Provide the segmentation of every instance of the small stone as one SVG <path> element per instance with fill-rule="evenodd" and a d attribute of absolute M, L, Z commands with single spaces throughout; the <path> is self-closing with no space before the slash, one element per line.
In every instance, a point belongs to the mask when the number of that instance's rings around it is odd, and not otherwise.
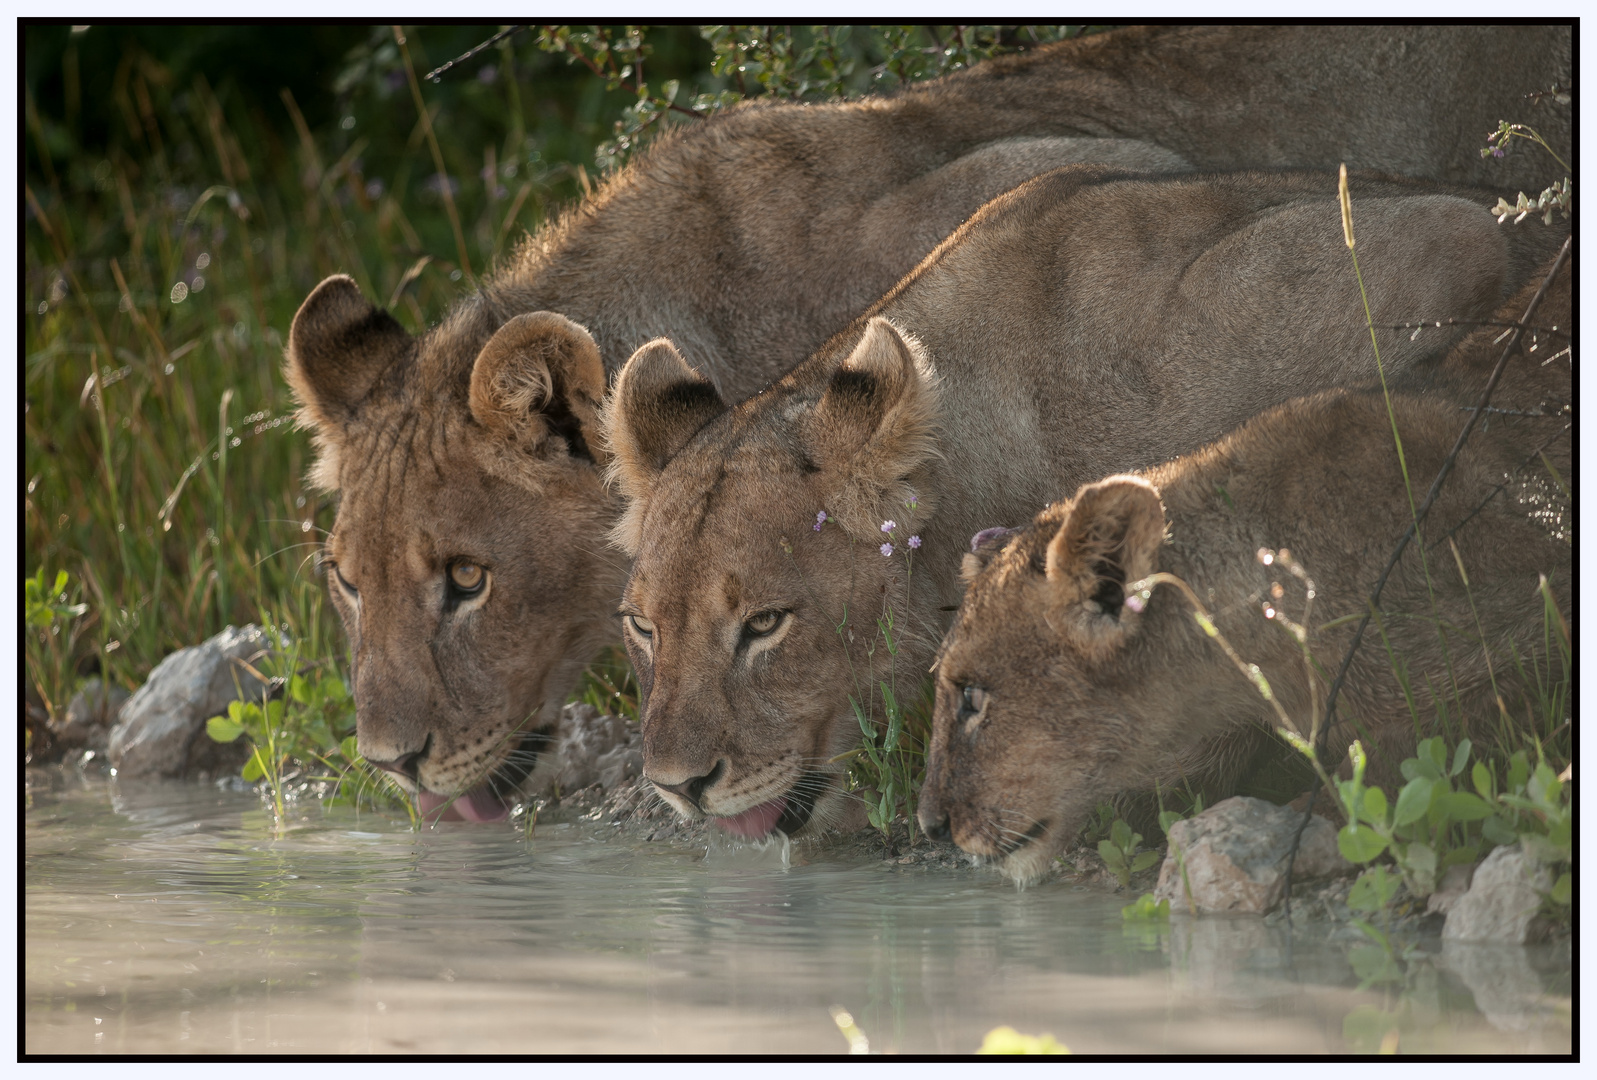
<path fill-rule="evenodd" d="M 122 779 L 184 776 L 221 758 L 242 754 L 242 744 L 213 744 L 204 733 L 208 718 L 226 713 L 228 704 L 240 698 L 258 701 L 269 688 L 245 667 L 245 663 L 258 668 L 260 658 L 272 649 L 270 641 L 260 627 L 251 625 L 240 628 L 229 626 L 208 641 L 171 653 L 152 671 L 148 679 L 123 706 L 108 741 L 109 761 Z"/>
<path fill-rule="evenodd" d="M 1451 906 L 1442 932 L 1443 940 L 1524 944 L 1536 939 L 1544 928 L 1538 918 L 1543 899 L 1553 885 L 1551 870 L 1516 844 L 1494 849 L 1476 869 L 1467 892 Z"/>
<path fill-rule="evenodd" d="M 598 784 L 610 791 L 642 773 L 641 734 L 629 727 L 623 718 L 599 713 L 593 706 L 583 703 L 570 703 L 563 708 L 555 754 L 557 767 L 545 785 L 544 792 L 551 793 L 557 788 L 564 796 Z"/>
<path fill-rule="evenodd" d="M 1174 824 L 1169 831 L 1170 849 L 1162 866 L 1154 897 L 1171 902 L 1172 911 L 1189 911 L 1187 888 L 1191 889 L 1191 905 L 1200 913 L 1218 912 L 1264 914 L 1278 904 L 1284 891 L 1287 856 L 1303 814 L 1257 799 L 1239 796 L 1224 800 L 1198 816 Z M 1329 822 L 1316 816 L 1305 826 L 1293 870 L 1294 882 L 1349 873 L 1353 868 L 1341 857 L 1336 845 L 1336 831 Z"/>
<path fill-rule="evenodd" d="M 130 697 L 126 690 L 113 684 L 107 684 L 97 677 L 87 680 L 69 702 L 63 716 L 51 727 L 51 732 L 60 748 L 68 751 L 83 748 L 99 752 L 106 751 L 111 727 L 115 724 L 121 710 Z"/>

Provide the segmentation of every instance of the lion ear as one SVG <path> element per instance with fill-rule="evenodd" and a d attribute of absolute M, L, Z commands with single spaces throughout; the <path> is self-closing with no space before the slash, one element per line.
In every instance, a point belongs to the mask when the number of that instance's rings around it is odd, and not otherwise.
<path fill-rule="evenodd" d="M 562 315 L 544 311 L 517 315 L 506 322 L 482 348 L 473 364 L 469 394 L 471 416 L 487 431 L 511 443 L 541 453 L 564 452 L 578 458 L 594 460 L 594 446 L 601 446 L 599 419 L 605 388 L 605 376 L 597 345 L 585 329 Z"/>
<path fill-rule="evenodd" d="M 409 355 L 415 342 L 397 321 L 365 299 L 355 282 L 347 275 L 334 275 L 324 280 L 304 301 L 291 324 L 285 374 L 311 423 L 319 428 L 341 427 L 347 424 L 390 366 Z"/>
<path fill-rule="evenodd" d="M 810 418 L 806 438 L 811 453 L 822 469 L 834 473 L 841 481 L 841 488 L 832 497 L 833 513 L 848 532 L 859 537 L 874 536 L 882 515 L 910 500 L 915 493 L 911 475 L 937 452 L 935 430 L 938 401 L 936 380 L 916 343 L 883 317 L 872 318 L 857 346 L 835 371 Z"/>
<path fill-rule="evenodd" d="M 412 357 L 416 342 L 395 319 L 366 300 L 353 280 L 344 274 L 326 278 L 304 301 L 291 324 L 284 374 L 300 406 L 301 423 L 312 429 L 321 455 L 313 471 L 313 482 L 326 489 L 336 488 L 338 471 L 337 451 L 347 427 L 356 419 L 364 402 L 377 390 L 389 371 Z"/>
<path fill-rule="evenodd" d="M 668 339 L 660 338 L 645 344 L 632 355 L 618 376 L 606 427 L 606 435 L 615 460 L 613 468 L 624 495 L 635 500 L 644 495 L 670 460 L 708 423 L 728 409 L 714 385 L 689 365 Z"/>
<path fill-rule="evenodd" d="M 1139 476 L 1115 476 L 1080 487 L 1057 534 L 1049 544 L 1046 553 L 1046 577 L 1056 605 L 1066 607 L 1073 615 L 1066 623 L 1083 638 L 1082 644 L 1113 648 L 1135 623 L 1138 608 L 1126 604 L 1125 586 L 1153 573 L 1165 529 L 1164 512 L 1157 489 Z"/>
<path fill-rule="evenodd" d="M 1020 530 L 1003 527 L 993 527 L 981 531 L 973 535 L 970 542 L 970 551 L 962 556 L 960 575 L 963 583 L 969 587 L 996 555 L 1000 553 Z"/>

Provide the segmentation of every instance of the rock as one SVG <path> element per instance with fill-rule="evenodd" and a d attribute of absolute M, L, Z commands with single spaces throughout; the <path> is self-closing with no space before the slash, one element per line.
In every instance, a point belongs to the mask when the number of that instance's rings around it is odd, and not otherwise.
<path fill-rule="evenodd" d="M 601 714 L 593 706 L 582 703 L 570 703 L 563 708 L 555 756 L 558 762 L 558 770 L 545 787 L 550 793 L 571 794 L 599 783 L 607 790 L 613 790 L 642 772 L 641 734 L 633 730 L 622 717 Z"/>
<path fill-rule="evenodd" d="M 1175 823 L 1169 832 L 1170 850 L 1161 868 L 1155 898 L 1170 900 L 1172 911 L 1190 911 L 1184 884 L 1190 886 L 1192 904 L 1199 913 L 1221 912 L 1263 914 L 1279 903 L 1284 890 L 1286 857 L 1303 814 L 1257 799 L 1239 796 L 1224 800 L 1194 818 Z M 1336 846 L 1336 829 L 1317 815 L 1305 827 L 1293 871 L 1295 882 L 1352 872 L 1353 867 L 1342 858 Z"/>
<path fill-rule="evenodd" d="M 1543 899 L 1553 885 L 1551 870 L 1516 844 L 1494 849 L 1476 869 L 1467 892 L 1450 907 L 1442 933 L 1444 940 L 1509 944 L 1524 944 L 1540 937 L 1545 927 L 1538 918 Z"/>
<path fill-rule="evenodd" d="M 216 636 L 196 646 L 181 649 L 164 658 L 147 680 L 122 707 L 118 720 L 109 737 L 109 760 L 121 778 L 180 777 L 242 752 L 242 744 L 215 744 L 203 733 L 208 718 L 226 713 L 229 703 L 241 697 L 258 701 L 267 687 L 237 660 L 257 666 L 260 658 L 272 648 L 269 639 L 259 627 L 251 625 L 241 629 L 230 626 Z"/>
<path fill-rule="evenodd" d="M 1465 865 L 1456 865 L 1448 868 L 1443 874 L 1435 889 L 1427 900 L 1427 914 L 1447 914 L 1468 891 L 1479 863 L 1472 863 Z"/>
<path fill-rule="evenodd" d="M 63 715 L 50 727 L 56 743 L 63 751 L 86 749 L 102 753 L 106 750 L 111 730 L 130 695 L 123 688 L 96 678 L 88 679 L 70 701 Z"/>
<path fill-rule="evenodd" d="M 1476 1007 L 1495 1028 L 1506 1031 L 1524 1031 L 1544 1025 L 1554 1018 L 1556 998 L 1550 996 L 1541 978 L 1532 966 L 1526 949 L 1515 945 L 1473 943 L 1456 940 L 1444 940 L 1440 957 L 1443 964 L 1459 976 L 1475 999 Z"/>

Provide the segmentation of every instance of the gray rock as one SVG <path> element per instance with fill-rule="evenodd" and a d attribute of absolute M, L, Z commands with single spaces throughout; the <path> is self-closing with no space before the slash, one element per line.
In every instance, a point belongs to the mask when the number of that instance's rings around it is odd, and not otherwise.
<path fill-rule="evenodd" d="M 1457 974 L 1469 989 L 1479 1010 L 1494 1027 L 1506 1031 L 1525 1031 L 1546 1024 L 1553 1016 L 1557 1000 L 1550 1000 L 1541 978 L 1531 965 L 1527 950 L 1516 945 L 1490 944 L 1444 940 L 1441 955 L 1443 964 Z"/>
<path fill-rule="evenodd" d="M 1262 800 L 1239 796 L 1224 800 L 1198 816 L 1172 825 L 1169 835 L 1170 849 L 1162 866 L 1154 896 L 1171 901 L 1171 911 L 1189 911 L 1187 889 L 1190 885 L 1192 906 L 1200 913 L 1219 912 L 1265 914 L 1279 902 L 1284 890 L 1287 853 L 1303 814 Z M 1305 827 L 1293 871 L 1295 882 L 1350 873 L 1354 868 L 1341 857 L 1336 844 L 1336 830 L 1329 822 L 1316 816 Z"/>
<path fill-rule="evenodd" d="M 129 696 L 126 690 L 113 684 L 107 684 L 99 678 L 90 678 L 70 700 L 64 713 L 51 727 L 51 732 L 62 751 L 85 749 L 101 752 L 106 750 L 110 732 Z"/>
<path fill-rule="evenodd" d="M 1524 944 L 1540 937 L 1545 927 L 1538 918 L 1544 896 L 1550 891 L 1553 881 L 1550 869 L 1516 845 L 1495 848 L 1476 869 L 1469 890 L 1449 909 L 1442 933 L 1444 940 L 1512 944 Z"/>
<path fill-rule="evenodd" d="M 1427 900 L 1427 914 L 1447 914 L 1468 891 L 1479 863 L 1471 863 L 1466 865 L 1457 865 L 1450 867 L 1444 872 L 1435 889 Z"/>
<path fill-rule="evenodd" d="M 619 716 L 600 714 L 591 704 L 571 703 L 563 708 L 555 756 L 558 763 L 558 769 L 544 787 L 548 793 L 570 794 L 598 783 L 608 790 L 613 790 L 631 778 L 642 774 L 641 734 L 635 731 Z"/>
<path fill-rule="evenodd" d="M 267 687 L 238 661 L 256 665 L 272 646 L 261 628 L 251 625 L 241 629 L 230 626 L 210 640 L 169 654 L 151 673 L 146 683 L 124 704 L 109 739 L 109 759 L 121 778 L 181 777 L 208 764 L 224 752 L 204 734 L 206 721 L 213 716 L 225 714 L 229 703 L 241 697 L 258 701 Z"/>

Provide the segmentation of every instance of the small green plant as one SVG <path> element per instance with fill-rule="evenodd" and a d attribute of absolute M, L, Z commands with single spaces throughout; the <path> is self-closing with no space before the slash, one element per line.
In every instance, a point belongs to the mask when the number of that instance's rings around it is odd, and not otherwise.
<path fill-rule="evenodd" d="M 632 724 L 638 723 L 638 685 L 624 649 L 618 646 L 610 646 L 585 670 L 580 685 L 570 700 L 590 705 L 602 714 L 619 716 Z"/>
<path fill-rule="evenodd" d="M 1129 887 L 1131 876 L 1156 864 L 1162 856 L 1158 851 L 1146 850 L 1138 853 L 1137 849 L 1143 839 L 1140 833 L 1135 833 L 1124 820 L 1117 819 L 1111 827 L 1109 837 L 1097 844 L 1099 853 L 1122 887 Z"/>
<path fill-rule="evenodd" d="M 282 695 L 274 698 L 264 691 L 260 701 L 237 700 L 229 704 L 227 715 L 209 718 L 206 733 L 217 742 L 230 743 L 244 736 L 252 748 L 240 775 L 248 783 L 264 781 L 280 829 L 287 820 L 288 784 L 296 779 L 333 785 L 323 800 L 330 805 L 385 806 L 400 802 L 408 806 L 410 800 L 399 798 L 391 783 L 360 756 L 356 744 L 353 701 L 340 675 L 329 668 L 309 677 L 294 670 L 295 651 L 290 647 L 284 669 L 292 673 L 281 679 Z M 305 776 L 300 770 L 317 765 L 329 771 L 324 775 Z M 267 674 L 254 672 L 270 685 Z"/>
<path fill-rule="evenodd" d="M 1168 922 L 1170 915 L 1170 904 L 1168 900 L 1155 901 L 1154 894 L 1145 893 L 1132 903 L 1122 908 L 1122 918 L 1128 922 Z"/>
<path fill-rule="evenodd" d="M 834 626 L 846 655 L 856 691 L 849 698 L 860 732 L 861 743 L 832 761 L 849 761 L 848 787 L 863 799 L 870 824 L 886 837 L 900 816 L 907 821 L 910 841 L 915 842 L 917 798 L 924 779 L 925 737 L 931 705 L 930 682 L 921 682 L 918 703 L 907 709 L 897 691 L 897 660 L 901 647 L 899 618 L 893 597 L 886 595 L 872 635 L 863 643 L 867 672 L 863 679 L 855 663 L 853 644 L 857 643 L 846 604 Z M 904 557 L 904 596 L 908 597 L 914 573 L 914 556 L 922 544 L 919 534 L 901 538 L 898 522 L 888 519 L 879 526 L 885 539 L 877 551 L 884 558 Z M 817 513 L 813 528 L 817 533 L 835 520 L 824 510 Z M 887 680 L 877 677 L 879 649 L 886 653 Z M 902 505 L 912 515 L 919 509 L 918 497 L 912 494 Z M 780 545 L 790 561 L 793 557 L 792 544 L 784 536 Z M 875 709 L 878 697 L 883 709 L 879 720 Z"/>
<path fill-rule="evenodd" d="M 63 570 L 57 572 L 50 586 L 46 588 L 46 570 L 41 566 L 32 577 L 24 577 L 24 621 L 27 637 L 24 653 L 31 678 L 52 717 L 60 710 L 69 687 L 72 667 L 72 645 L 77 635 L 70 623 L 87 610 L 87 603 L 69 603 L 76 586 L 69 587 L 69 574 Z"/>
<path fill-rule="evenodd" d="M 1439 874 L 1449 866 L 1473 862 L 1490 846 L 1520 843 L 1527 852 L 1556 869 L 1572 865 L 1573 807 L 1564 783 L 1544 760 L 1531 767 L 1524 749 L 1509 757 L 1505 778 L 1500 783 L 1495 762 L 1477 761 L 1467 774 L 1475 791 L 1460 790 L 1473 746 L 1466 738 L 1449 756 L 1441 737 L 1422 740 L 1416 756 L 1401 763 L 1405 784 L 1391 803 L 1382 789 L 1363 785 L 1366 761 L 1361 743 L 1349 747 L 1353 776 L 1336 784 L 1349 823 L 1338 832 L 1338 849 L 1354 864 L 1370 864 L 1383 855 L 1391 857 L 1399 876 L 1390 878 L 1384 865 L 1373 865 L 1361 875 L 1349 896 L 1349 906 L 1356 910 L 1385 911 L 1400 881 L 1417 900 L 1434 892 Z M 1547 898 L 1555 905 L 1567 905 L 1572 895 L 1572 872 L 1563 870 Z"/>

